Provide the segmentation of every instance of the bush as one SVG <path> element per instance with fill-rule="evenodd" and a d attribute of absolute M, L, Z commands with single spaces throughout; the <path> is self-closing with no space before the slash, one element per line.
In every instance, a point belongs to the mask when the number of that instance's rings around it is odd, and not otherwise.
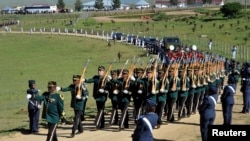
<path fill-rule="evenodd" d="M 242 5 L 238 2 L 233 2 L 231 3 L 227 3 L 221 7 L 220 11 L 224 14 L 224 17 L 228 17 L 232 18 L 236 17 L 236 16 L 242 8 Z"/>

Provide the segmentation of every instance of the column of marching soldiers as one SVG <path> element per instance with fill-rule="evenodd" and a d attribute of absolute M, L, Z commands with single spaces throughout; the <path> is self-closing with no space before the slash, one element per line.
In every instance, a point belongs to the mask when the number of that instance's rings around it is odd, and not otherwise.
<path fill-rule="evenodd" d="M 100 129 L 105 128 L 105 121 L 104 116 L 105 104 L 108 98 L 111 100 L 112 107 L 112 111 L 109 123 L 111 125 L 119 125 L 118 132 L 125 128 L 129 128 L 129 106 L 133 101 L 133 116 L 135 125 L 138 118 L 145 113 L 145 104 L 147 99 L 153 100 L 157 103 L 156 112 L 159 116 L 158 121 L 158 125 L 154 128 L 159 128 L 164 122 L 168 123 L 185 118 L 189 117 L 197 113 L 198 106 L 202 103 L 203 98 L 206 94 L 209 85 L 215 85 L 219 88 L 223 87 L 225 75 L 224 62 L 225 64 L 225 58 L 214 54 L 206 54 L 194 50 L 187 51 L 181 50 L 168 50 L 167 55 L 170 60 L 168 64 L 164 63 L 158 58 L 151 59 L 145 66 L 140 65 L 140 58 L 135 58 L 130 61 L 130 66 L 128 59 L 120 69 L 112 69 L 112 65 L 114 61 L 106 68 L 103 66 L 98 66 L 98 75 L 96 75 L 92 78 L 88 79 L 80 75 L 77 77 L 85 83 L 94 83 L 93 90 L 93 96 L 96 101 L 97 110 L 98 110 L 95 121 L 95 129 Z M 177 109 L 177 118 L 174 113 Z M 118 112 L 122 112 L 119 117 Z M 99 73 L 100 71 L 104 71 L 104 73 Z"/>
<path fill-rule="evenodd" d="M 104 116 L 105 112 L 105 105 L 108 99 L 111 100 L 112 110 L 108 125 L 118 125 L 118 132 L 129 127 L 129 106 L 133 105 L 133 121 L 135 126 L 139 117 L 145 114 L 146 110 L 146 102 L 148 99 L 158 104 L 155 111 L 159 118 L 158 119 L 156 129 L 160 128 L 161 125 L 166 124 L 189 117 L 197 113 L 198 107 L 202 102 L 204 97 L 208 92 L 209 85 L 216 85 L 219 89 L 218 93 L 223 89 L 224 79 L 228 72 L 228 68 L 225 69 L 226 59 L 222 56 L 210 53 L 206 53 L 198 51 L 195 46 L 188 50 L 181 48 L 174 49 L 172 45 L 167 51 L 166 54 L 168 61 L 163 61 L 160 56 L 150 59 L 147 64 L 142 64 L 139 58 L 134 57 L 131 61 L 127 60 L 120 69 L 116 69 L 112 68 L 113 64 L 115 60 L 111 62 L 107 68 L 103 66 L 98 66 L 98 73 L 89 79 L 85 78 L 85 72 L 90 61 L 89 58 L 83 68 L 83 71 L 81 75 L 73 75 L 73 83 L 66 87 L 61 87 L 57 86 L 55 90 L 64 92 L 71 91 L 71 106 L 74 110 L 75 114 L 74 119 L 74 123 L 72 129 L 71 137 L 75 137 L 75 130 L 79 133 L 83 133 L 82 121 L 84 117 L 88 91 L 85 83 L 93 83 L 93 96 L 96 102 L 97 112 L 95 119 L 95 126 L 94 130 L 102 129 L 105 128 L 105 120 Z M 236 64 L 234 61 L 231 68 L 231 74 L 240 74 L 237 70 Z"/>

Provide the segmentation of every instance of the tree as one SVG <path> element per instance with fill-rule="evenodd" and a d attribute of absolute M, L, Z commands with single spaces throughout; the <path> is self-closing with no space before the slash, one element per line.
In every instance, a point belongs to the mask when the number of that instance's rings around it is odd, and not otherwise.
<path fill-rule="evenodd" d="M 104 5 L 103 0 L 96 0 L 95 3 L 94 7 L 99 10 L 104 8 Z"/>
<path fill-rule="evenodd" d="M 59 9 L 64 9 L 65 8 L 65 4 L 63 0 L 58 0 L 57 7 Z"/>
<path fill-rule="evenodd" d="M 82 9 L 82 4 L 81 0 L 76 0 L 75 5 L 74 3 L 75 7 L 75 11 L 81 11 Z"/>
<path fill-rule="evenodd" d="M 188 4 L 192 5 L 196 3 L 196 0 L 187 0 L 187 4 Z"/>
<path fill-rule="evenodd" d="M 212 2 L 212 0 L 203 0 L 201 1 L 205 4 L 211 4 Z"/>
<path fill-rule="evenodd" d="M 113 9 L 117 9 L 120 8 L 121 3 L 120 0 L 113 0 L 113 6 L 112 4 L 113 8 Z"/>
<path fill-rule="evenodd" d="M 242 8 L 242 5 L 238 2 L 234 2 L 230 3 L 227 3 L 220 8 L 220 10 L 224 15 L 224 17 L 230 17 L 232 18 L 236 16 Z"/>
<path fill-rule="evenodd" d="M 178 0 L 170 0 L 171 5 L 177 5 L 178 4 Z"/>

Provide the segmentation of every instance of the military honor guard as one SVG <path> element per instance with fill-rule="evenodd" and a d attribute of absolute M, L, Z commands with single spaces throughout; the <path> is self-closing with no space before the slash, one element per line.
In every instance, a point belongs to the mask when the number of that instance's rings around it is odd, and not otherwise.
<path fill-rule="evenodd" d="M 157 79 L 158 79 L 160 90 L 159 88 L 159 92 L 156 97 L 157 97 L 156 103 L 157 101 L 156 112 L 158 116 L 157 127 L 158 129 L 162 123 L 162 118 L 164 110 L 165 105 L 166 107 L 167 93 L 169 89 L 169 82 L 167 78 L 168 72 L 169 71 L 165 68 L 159 68 L 158 71 Z"/>
<path fill-rule="evenodd" d="M 62 87 L 57 87 L 58 89 L 59 90 L 63 92 L 70 91 L 71 93 L 71 108 L 73 108 L 74 112 L 74 123 L 72 129 L 71 137 L 74 137 L 76 133 L 76 130 L 78 130 L 77 134 L 83 133 L 83 129 L 82 125 L 81 118 L 83 115 L 84 114 L 83 111 L 85 107 L 84 108 L 84 103 L 87 98 L 87 96 L 88 92 L 86 87 L 84 83 L 83 83 L 81 79 L 80 81 L 81 75 L 73 75 L 72 79 L 73 83 L 69 85 L 70 86 L 64 88 Z"/>
<path fill-rule="evenodd" d="M 106 74 L 104 66 L 99 66 L 98 69 L 98 74 L 89 79 L 85 79 L 85 82 L 88 83 L 94 83 L 93 90 L 93 96 L 96 102 L 97 110 L 98 111 L 95 122 L 96 126 L 96 129 L 103 129 L 105 126 L 105 121 L 104 114 L 105 104 L 107 100 L 108 93 L 108 89 L 106 83 L 107 85 L 107 78 L 104 78 L 105 74 Z"/>
<path fill-rule="evenodd" d="M 185 64 L 184 67 L 179 70 L 180 85 L 180 89 L 178 95 L 179 93 L 179 103 L 177 104 L 179 104 L 178 108 L 179 106 L 178 113 L 178 120 L 180 120 L 185 117 L 186 117 L 187 112 L 185 108 L 186 106 L 186 101 L 188 97 L 188 91 L 190 87 L 190 80 L 188 76 L 187 75 L 187 70 L 188 64 Z"/>
<path fill-rule="evenodd" d="M 168 78 L 169 82 L 169 89 L 167 95 L 167 108 L 168 106 L 167 115 L 167 121 L 169 122 L 173 122 L 174 120 L 174 106 L 176 103 L 178 96 L 178 91 L 180 88 L 180 81 L 178 75 L 178 65 L 176 65 L 176 66 L 169 69 L 169 74 Z"/>
<path fill-rule="evenodd" d="M 131 75 L 131 74 L 133 70 L 124 69 L 122 72 L 122 77 L 118 79 L 120 87 L 120 88 L 118 96 L 118 100 L 119 108 L 122 112 L 121 117 L 119 123 L 119 127 L 118 131 L 120 131 L 125 128 L 129 128 L 129 123 L 128 125 L 129 119 L 128 107 L 131 100 L 132 89 L 134 84 L 135 78 Z M 132 80 L 131 77 L 132 76 Z"/>
<path fill-rule="evenodd" d="M 110 125 L 114 124 L 114 125 L 118 124 L 118 95 L 120 91 L 119 92 L 120 88 L 119 90 L 119 84 L 115 82 L 118 78 L 118 72 L 120 71 L 116 70 L 112 70 L 111 73 L 111 80 L 107 83 L 109 94 L 110 95 L 108 95 L 111 101 L 112 107 L 112 112 L 109 123 Z"/>
<path fill-rule="evenodd" d="M 32 133 L 37 133 L 39 130 L 39 122 L 40 114 L 41 102 L 36 100 L 32 99 L 27 99 L 29 100 L 28 103 L 29 122 L 29 132 Z M 36 87 L 36 85 L 35 80 L 30 80 L 29 79 L 28 84 L 29 89 L 27 89 L 26 93 L 31 95 L 32 97 L 33 98 L 37 95 L 39 94 L 39 90 Z"/>
<path fill-rule="evenodd" d="M 143 84 L 139 83 L 138 81 L 142 80 L 145 76 L 144 75 L 144 71 L 146 71 L 141 68 L 136 68 L 135 71 L 134 78 L 135 76 L 135 81 L 132 93 L 133 102 L 134 106 L 134 114 L 135 122 L 136 122 L 138 118 L 142 113 L 142 109 L 145 98 L 145 97 L 143 90 Z"/>
<path fill-rule="evenodd" d="M 153 134 L 153 130 L 154 128 L 157 124 L 158 119 L 158 115 L 155 112 L 156 107 L 157 103 L 156 102 L 149 99 L 147 99 L 146 102 L 146 114 L 142 116 L 139 117 L 137 123 L 136 127 L 132 135 L 132 140 L 135 141 L 154 141 Z"/>
<path fill-rule="evenodd" d="M 34 97 L 31 96 L 33 95 L 27 94 L 27 98 L 34 100 L 40 101 L 44 103 L 45 107 L 46 120 L 48 124 L 48 132 L 46 141 L 58 141 L 56 130 L 57 128 L 57 124 L 59 123 L 60 119 L 64 114 L 64 99 L 62 95 L 56 92 L 57 83 L 54 81 L 49 81 L 48 84 L 48 91 L 43 93 L 42 95 L 38 95 Z"/>

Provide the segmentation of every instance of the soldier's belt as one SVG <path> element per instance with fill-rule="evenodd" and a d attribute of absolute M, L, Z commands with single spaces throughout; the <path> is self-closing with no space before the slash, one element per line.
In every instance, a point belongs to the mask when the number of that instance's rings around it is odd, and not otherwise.
<path fill-rule="evenodd" d="M 242 78 L 243 81 L 250 81 L 250 78 Z"/>

